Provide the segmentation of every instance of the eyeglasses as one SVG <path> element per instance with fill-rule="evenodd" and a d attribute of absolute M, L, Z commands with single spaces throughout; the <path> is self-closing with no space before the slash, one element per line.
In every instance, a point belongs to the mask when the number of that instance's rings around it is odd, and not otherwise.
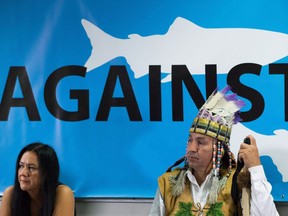
<path fill-rule="evenodd" d="M 25 169 L 26 166 L 28 170 L 28 172 L 32 174 L 37 172 L 39 169 L 38 167 L 33 164 L 27 164 L 20 162 L 18 167 L 18 171 L 21 171 Z"/>

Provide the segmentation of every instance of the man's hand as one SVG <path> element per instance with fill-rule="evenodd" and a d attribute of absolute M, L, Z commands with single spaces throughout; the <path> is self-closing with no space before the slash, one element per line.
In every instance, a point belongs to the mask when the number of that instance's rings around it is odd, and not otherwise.
<path fill-rule="evenodd" d="M 248 135 L 250 136 L 246 136 L 250 139 L 250 145 L 243 143 L 241 143 L 239 153 L 238 155 L 240 160 L 244 161 L 244 164 L 246 168 L 255 167 L 253 166 L 261 165 L 258 149 L 257 147 L 255 138 L 251 135 Z"/>

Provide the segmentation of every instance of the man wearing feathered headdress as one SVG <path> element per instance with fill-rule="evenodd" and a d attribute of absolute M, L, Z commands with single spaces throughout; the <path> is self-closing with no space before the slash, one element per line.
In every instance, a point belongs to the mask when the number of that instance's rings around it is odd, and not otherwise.
<path fill-rule="evenodd" d="M 260 159 L 255 139 L 250 135 L 245 138 L 249 141 L 240 145 L 237 167 L 233 153 L 230 150 L 230 138 L 232 125 L 240 121 L 239 112 L 240 108 L 244 106 L 244 102 L 238 99 L 236 94 L 226 94 L 230 89 L 229 85 L 221 91 L 215 90 L 199 111 L 191 126 L 186 149 L 186 155 L 169 168 L 158 180 L 158 189 L 150 212 L 150 216 L 160 216 L 169 215 L 184 216 L 202 215 L 213 216 L 217 215 L 230 216 L 246 215 L 261 216 L 274 216 L 278 215 L 273 199 L 270 193 L 272 188 L 266 178 Z M 185 162 L 183 167 L 172 170 L 173 167 L 182 163 Z"/>

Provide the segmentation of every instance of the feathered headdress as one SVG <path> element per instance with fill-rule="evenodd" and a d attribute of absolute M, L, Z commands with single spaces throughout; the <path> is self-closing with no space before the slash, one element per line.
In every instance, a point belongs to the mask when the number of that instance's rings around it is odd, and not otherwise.
<path fill-rule="evenodd" d="M 204 134 L 225 142 L 229 142 L 231 133 L 232 125 L 242 120 L 240 119 L 239 112 L 240 108 L 245 105 L 243 101 L 238 99 L 235 93 L 227 95 L 225 94 L 231 89 L 230 86 L 226 86 L 223 90 L 219 91 L 216 89 L 211 95 L 200 109 L 198 115 L 194 120 L 189 132 L 195 132 Z"/>

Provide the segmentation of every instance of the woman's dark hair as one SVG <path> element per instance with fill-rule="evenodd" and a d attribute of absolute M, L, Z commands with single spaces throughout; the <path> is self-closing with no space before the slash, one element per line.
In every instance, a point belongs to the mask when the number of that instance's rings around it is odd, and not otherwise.
<path fill-rule="evenodd" d="M 18 179 L 18 171 L 19 165 L 22 155 L 26 152 L 34 152 L 37 156 L 39 167 L 40 190 L 42 201 L 40 216 L 51 216 L 53 212 L 57 187 L 58 185 L 59 171 L 60 173 L 59 162 L 56 153 L 53 148 L 48 145 L 37 142 L 36 143 L 32 143 L 24 147 L 20 152 L 17 158 L 16 165 L 16 171 L 14 183 L 14 189 L 12 197 L 12 216 L 30 216 L 30 198 L 27 192 L 21 190 L 20 185 Z"/>

